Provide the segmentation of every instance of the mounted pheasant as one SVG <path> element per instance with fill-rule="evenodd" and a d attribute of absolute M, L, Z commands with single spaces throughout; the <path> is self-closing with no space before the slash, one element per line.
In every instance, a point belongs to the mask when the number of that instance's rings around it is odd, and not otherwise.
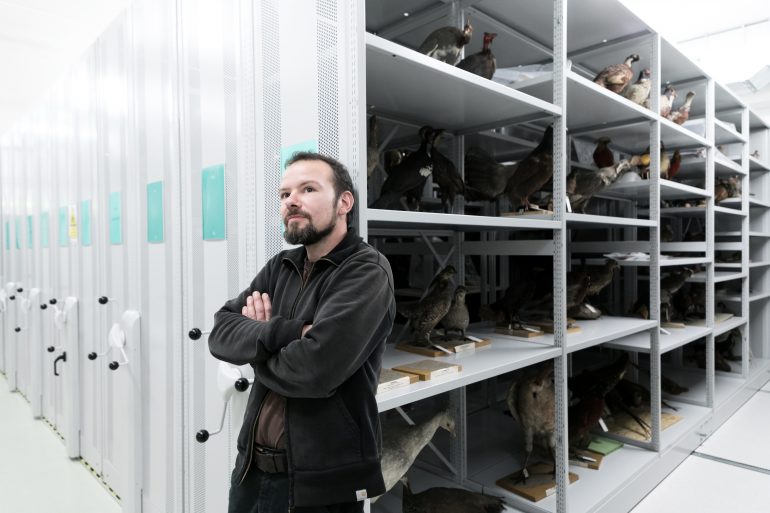
<path fill-rule="evenodd" d="M 624 63 L 611 65 L 602 70 L 593 80 L 593 82 L 616 93 L 621 93 L 632 79 L 633 75 L 632 63 L 640 60 L 639 54 L 632 54 L 627 57 Z"/>

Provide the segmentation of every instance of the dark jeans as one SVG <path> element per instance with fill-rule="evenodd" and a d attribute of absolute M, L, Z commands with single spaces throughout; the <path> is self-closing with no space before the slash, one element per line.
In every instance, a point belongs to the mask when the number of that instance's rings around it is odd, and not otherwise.
<path fill-rule="evenodd" d="M 289 492 L 287 473 L 274 474 L 266 473 L 251 468 L 241 486 L 232 485 L 229 494 L 229 513 L 287 513 Z M 294 507 L 294 513 L 363 513 L 363 501 L 316 507 Z"/>

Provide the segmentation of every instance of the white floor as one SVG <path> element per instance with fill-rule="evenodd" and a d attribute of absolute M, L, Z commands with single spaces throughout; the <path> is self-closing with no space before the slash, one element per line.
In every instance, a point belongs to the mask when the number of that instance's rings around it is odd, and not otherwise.
<path fill-rule="evenodd" d="M 44 422 L 33 419 L 29 405 L 21 395 L 9 392 L 5 376 L 0 376 L 0 511 L 11 513 L 118 513 L 122 510 L 117 502 L 90 473 L 81 463 L 68 459 L 62 442 Z"/>
<path fill-rule="evenodd" d="M 729 512 L 752 513 L 770 513 L 770 438 L 767 427 L 770 416 L 770 383 L 752 398 L 704 442 L 696 452 L 689 457 L 633 509 L 631 513 L 720 513 Z"/>
<path fill-rule="evenodd" d="M 744 513 L 770 513 L 770 441 L 766 428 L 770 421 L 770 383 L 750 400 L 641 502 L 630 513 L 722 513 L 729 511 Z M 120 505 L 80 463 L 68 459 L 62 442 L 44 422 L 32 419 L 29 406 L 21 395 L 9 393 L 6 379 L 0 375 L 0 488 L 0 511 L 18 513 L 120 513 Z"/>

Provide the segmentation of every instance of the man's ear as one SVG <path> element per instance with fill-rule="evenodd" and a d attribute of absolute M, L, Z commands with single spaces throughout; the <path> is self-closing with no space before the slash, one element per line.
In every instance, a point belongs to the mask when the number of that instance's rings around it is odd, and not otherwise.
<path fill-rule="evenodd" d="M 337 215 L 345 215 L 349 213 L 352 209 L 355 201 L 353 194 L 349 191 L 344 191 L 340 196 L 338 203 L 338 210 Z"/>

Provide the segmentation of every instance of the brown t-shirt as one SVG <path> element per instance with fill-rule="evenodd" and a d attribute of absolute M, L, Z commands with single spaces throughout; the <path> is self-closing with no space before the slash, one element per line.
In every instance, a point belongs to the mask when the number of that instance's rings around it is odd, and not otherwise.
<path fill-rule="evenodd" d="M 257 421 L 257 426 L 255 436 L 255 441 L 257 445 L 278 449 L 285 449 L 286 445 L 284 434 L 285 428 L 285 420 L 286 398 L 273 391 L 268 391 L 263 401 L 262 406 Z M 304 264 L 303 275 L 303 284 L 306 282 L 314 263 L 306 259 Z"/>

